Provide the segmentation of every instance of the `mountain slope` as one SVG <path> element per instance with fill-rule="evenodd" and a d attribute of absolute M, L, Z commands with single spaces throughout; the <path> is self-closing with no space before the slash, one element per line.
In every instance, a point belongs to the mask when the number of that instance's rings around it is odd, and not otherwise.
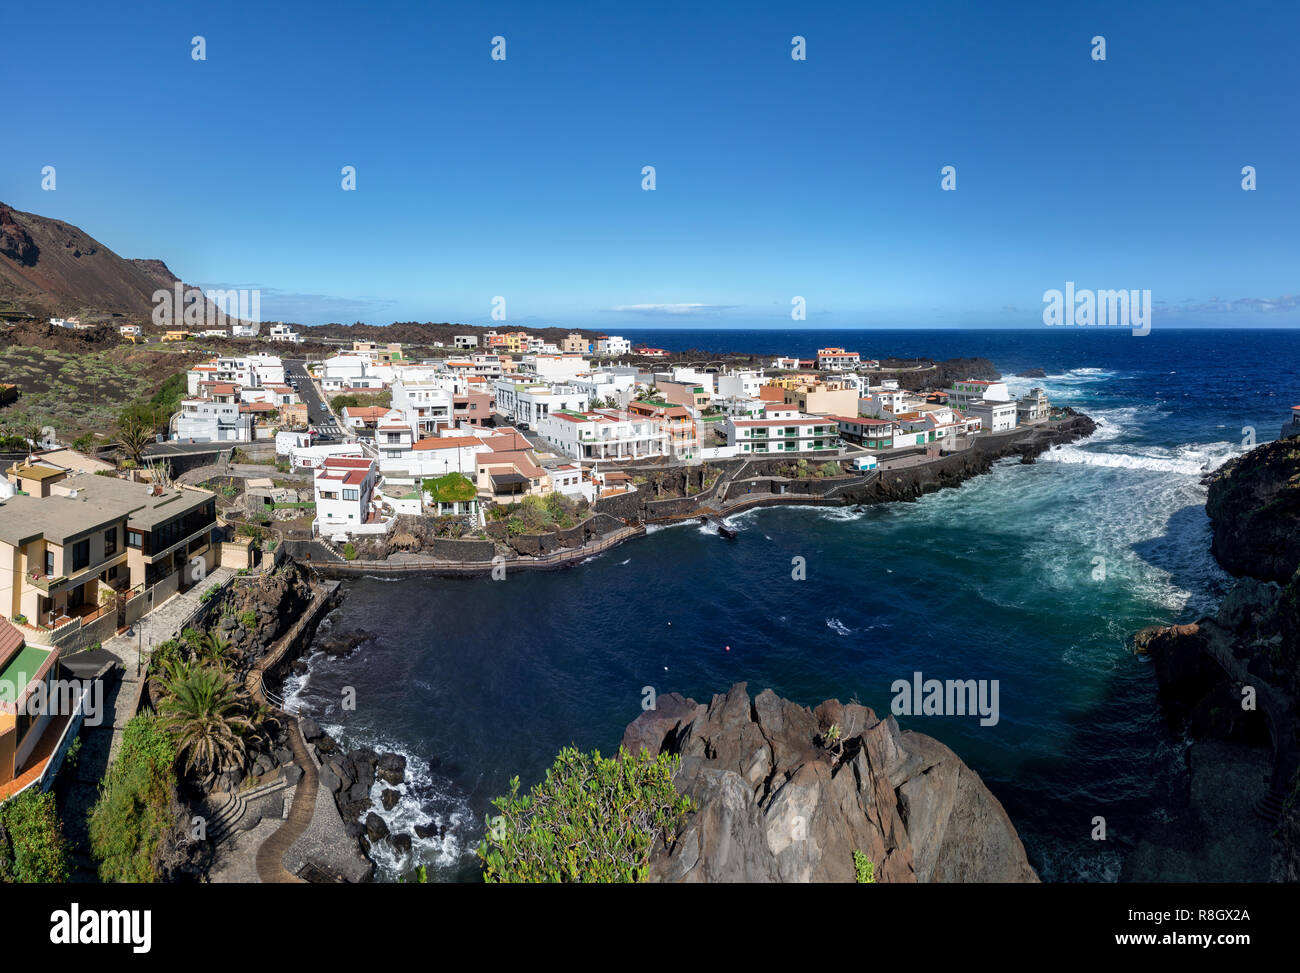
<path fill-rule="evenodd" d="M 83 311 L 112 312 L 136 317 L 149 315 L 153 307 L 152 296 L 157 289 L 170 289 L 178 280 L 162 261 L 124 259 L 80 229 L 64 222 L 16 210 L 0 201 L 0 298 L 39 314 L 67 315 Z"/>

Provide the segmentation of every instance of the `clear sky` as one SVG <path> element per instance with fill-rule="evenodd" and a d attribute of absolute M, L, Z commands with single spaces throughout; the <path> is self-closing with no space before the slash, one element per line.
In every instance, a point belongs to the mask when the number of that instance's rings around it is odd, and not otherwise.
<path fill-rule="evenodd" d="M 1042 326 L 1043 291 L 1062 287 L 1151 289 L 1160 324 L 1300 325 L 1300 88 L 1296 74 L 1300 5 L 1293 2 L 766 3 L 762 2 L 158 3 L 74 3 L 8 5 L 3 16 L 9 70 L 0 158 L 0 201 L 78 225 L 123 256 L 161 258 L 188 283 L 263 289 L 262 317 L 307 323 L 408 320 L 489 323 L 493 297 L 506 297 L 507 324 L 621 327 L 791 326 L 791 298 L 806 297 L 808 327 Z M 956 192 L 939 188 L 944 165 L 956 166 Z M 1259 188 L 1243 192 L 1241 168 L 1255 166 Z M 57 189 L 41 190 L 44 165 L 56 166 Z M 791 59 L 793 36 L 806 37 L 807 60 Z M 356 191 L 340 188 L 345 165 L 356 166 Z M 506 38 L 506 60 L 490 58 L 494 35 Z M 656 190 L 642 190 L 644 165 L 656 166 Z M 1105 36 L 1106 61 L 1092 60 L 1093 36 Z M 191 58 L 193 36 L 205 37 L 206 61 Z"/>

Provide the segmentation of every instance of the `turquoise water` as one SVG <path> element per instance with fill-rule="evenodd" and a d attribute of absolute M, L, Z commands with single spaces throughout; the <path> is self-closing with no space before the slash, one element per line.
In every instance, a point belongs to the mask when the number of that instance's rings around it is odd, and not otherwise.
<path fill-rule="evenodd" d="M 1273 438 L 1297 392 L 1287 369 L 1300 347 L 1296 333 L 1057 333 L 804 335 L 810 346 L 838 343 L 870 355 L 985 355 L 1007 373 L 1042 366 L 1048 379 L 1011 381 L 1016 389 L 1045 384 L 1054 401 L 1082 408 L 1102 424 L 1090 440 L 1051 451 L 1030 467 L 1009 460 L 985 476 L 912 503 L 854 509 L 767 508 L 735 517 L 739 538 L 730 544 L 694 524 L 664 529 L 565 572 L 488 580 L 361 580 L 327 624 L 337 630 L 364 628 L 379 636 L 346 660 L 313 659 L 310 675 L 292 687 L 305 707 L 348 742 L 404 751 L 412 771 L 389 827 L 435 820 L 450 827 L 447 839 L 416 840 L 416 857 L 445 879 L 473 876 L 472 850 L 490 801 L 516 772 L 528 783 L 539 778 L 563 744 L 611 751 L 640 708 L 643 687 L 705 699 L 740 680 L 810 705 L 832 695 L 888 711 L 894 679 L 997 679 L 1001 718 L 991 727 L 972 717 L 900 717 L 900 724 L 938 737 L 977 770 L 1008 810 L 1043 878 L 1058 881 L 1113 881 L 1145 822 L 1167 816 L 1184 798 L 1183 740 L 1164 726 L 1149 665 L 1129 651 L 1132 632 L 1145 625 L 1185 620 L 1212 611 L 1229 580 L 1211 559 L 1201 475 L 1242 450 L 1242 426 L 1253 425 L 1260 441 Z M 414 863 L 380 852 L 384 875 L 392 878 Z M 754 347 L 771 336 L 727 335 L 723 346 Z M 1109 841 L 1091 841 L 1092 818 L 1106 816 Z M 348 685 L 357 691 L 356 711 L 341 711 L 336 702 Z M 807 579 L 791 580 L 793 557 L 806 558 Z"/>

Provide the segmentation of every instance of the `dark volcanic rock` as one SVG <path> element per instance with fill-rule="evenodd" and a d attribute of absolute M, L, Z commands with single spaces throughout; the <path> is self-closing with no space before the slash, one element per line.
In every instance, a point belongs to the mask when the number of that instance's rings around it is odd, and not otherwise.
<path fill-rule="evenodd" d="M 385 810 L 391 811 L 399 801 L 401 796 L 399 792 L 390 788 L 385 788 L 381 794 L 381 802 Z"/>
<path fill-rule="evenodd" d="M 302 717 L 299 721 L 299 730 L 304 740 L 310 743 L 320 739 L 324 735 L 324 731 L 320 727 L 314 720 L 309 717 Z"/>
<path fill-rule="evenodd" d="M 367 836 L 373 841 L 380 840 L 389 834 L 389 830 L 383 819 L 377 813 L 371 812 L 366 816 L 365 823 Z"/>
<path fill-rule="evenodd" d="M 1288 582 L 1300 561 L 1300 439 L 1286 439 L 1266 444 L 1228 462 L 1210 475 L 1206 507 L 1213 529 L 1212 552 L 1221 565 L 1233 574 L 1249 576 L 1264 581 Z"/>
<path fill-rule="evenodd" d="M 388 840 L 389 843 L 398 853 L 405 854 L 410 852 L 412 844 L 412 839 L 410 835 L 403 833 L 395 833 L 389 835 Z"/>
<path fill-rule="evenodd" d="M 379 778 L 391 784 L 400 784 L 404 782 L 406 758 L 398 754 L 386 753 L 378 758 L 376 773 Z"/>
<path fill-rule="evenodd" d="M 869 708 L 828 701 L 811 711 L 765 691 L 751 701 L 743 682 L 704 706 L 675 694 L 658 697 L 658 709 L 646 712 L 627 729 L 622 744 L 631 751 L 672 752 L 682 757 L 676 786 L 695 800 L 698 810 L 688 814 L 676 841 L 655 846 L 650 863 L 650 880 L 694 882 L 737 881 L 854 881 L 854 850 L 868 855 L 878 882 L 1038 881 L 1005 811 L 974 772 L 942 744 L 922 734 L 900 731 L 892 716 L 882 721 Z M 840 730 L 833 747 L 822 744 L 833 725 Z"/>
<path fill-rule="evenodd" d="M 314 647 L 330 655 L 339 656 L 348 654 L 358 646 L 375 638 L 375 634 L 359 629 L 353 631 L 341 633 L 333 633 L 318 639 Z"/>
<path fill-rule="evenodd" d="M 1018 373 L 1018 377 L 1027 378 L 1046 378 L 1046 372 L 1041 368 L 1029 368 Z"/>

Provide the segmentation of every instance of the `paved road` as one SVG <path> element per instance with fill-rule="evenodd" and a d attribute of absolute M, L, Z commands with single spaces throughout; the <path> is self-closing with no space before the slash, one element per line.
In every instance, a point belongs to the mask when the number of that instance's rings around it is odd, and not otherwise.
<path fill-rule="evenodd" d="M 286 381 L 291 377 L 297 382 L 297 390 L 300 397 L 308 407 L 308 422 L 313 425 L 325 436 L 342 436 L 342 432 L 319 391 L 306 370 L 304 360 L 283 359 Z"/>

